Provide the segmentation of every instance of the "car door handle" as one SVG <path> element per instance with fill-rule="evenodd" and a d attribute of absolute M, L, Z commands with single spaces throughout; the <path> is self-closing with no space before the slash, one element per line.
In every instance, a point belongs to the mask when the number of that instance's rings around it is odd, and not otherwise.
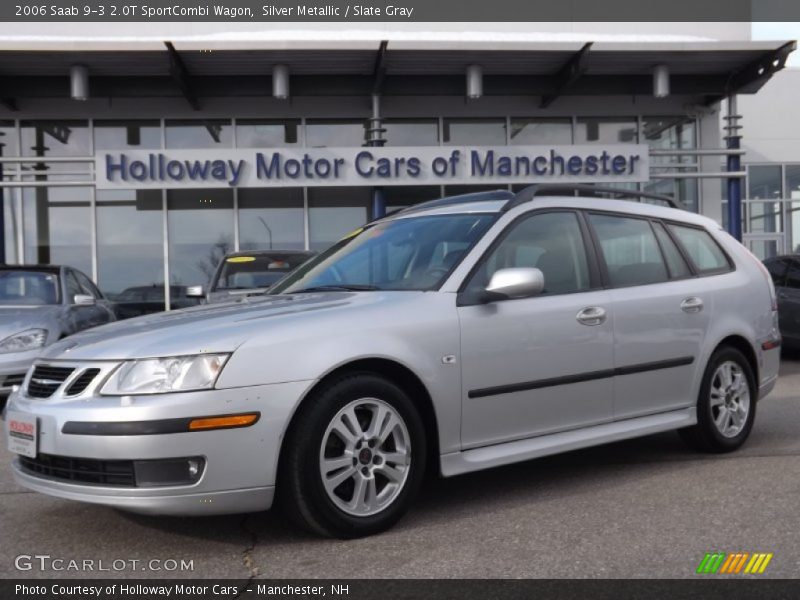
<path fill-rule="evenodd" d="M 598 307 L 586 307 L 577 314 L 576 318 L 579 323 L 589 326 L 594 326 L 599 325 L 605 322 L 607 317 L 605 309 Z"/>
<path fill-rule="evenodd" d="M 704 304 L 701 298 L 695 297 L 688 297 L 681 302 L 680 306 L 683 311 L 687 313 L 697 313 L 703 310 Z"/>

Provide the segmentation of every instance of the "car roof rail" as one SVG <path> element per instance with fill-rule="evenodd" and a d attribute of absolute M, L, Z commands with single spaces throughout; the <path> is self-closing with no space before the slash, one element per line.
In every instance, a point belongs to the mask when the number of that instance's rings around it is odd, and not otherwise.
<path fill-rule="evenodd" d="M 506 212 L 520 205 L 533 200 L 538 196 L 550 194 L 563 194 L 563 192 L 575 192 L 608 193 L 632 198 L 657 200 L 666 203 L 669 207 L 684 210 L 682 206 L 672 198 L 668 196 L 621 188 L 615 188 L 595 186 L 584 184 L 535 184 L 527 187 L 518 192 L 513 199 L 509 200 L 502 208 L 502 212 Z"/>
<path fill-rule="evenodd" d="M 496 200 L 502 200 L 513 201 L 516 195 L 508 190 L 497 189 L 440 198 L 420 203 L 392 213 L 393 215 L 402 214 L 407 214 L 419 211 L 459 204 L 469 203 L 486 202 Z"/>

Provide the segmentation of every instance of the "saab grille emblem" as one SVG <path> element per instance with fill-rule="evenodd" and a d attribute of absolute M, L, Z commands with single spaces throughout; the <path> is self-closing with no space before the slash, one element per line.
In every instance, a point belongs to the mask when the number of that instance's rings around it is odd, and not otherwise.
<path fill-rule="evenodd" d="M 714 553 L 706 553 L 696 571 L 697 574 L 761 574 L 766 570 L 767 566 L 773 557 L 773 553 L 753 553 L 743 552 L 731 553 L 718 552 Z"/>

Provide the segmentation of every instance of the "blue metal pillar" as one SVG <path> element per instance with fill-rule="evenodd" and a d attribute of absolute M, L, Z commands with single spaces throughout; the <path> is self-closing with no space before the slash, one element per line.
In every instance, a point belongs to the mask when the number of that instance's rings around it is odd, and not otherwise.
<path fill-rule="evenodd" d="M 380 111 L 380 95 L 376 93 L 372 94 L 372 118 L 368 120 L 366 134 L 366 145 L 370 147 L 383 147 L 386 141 L 384 137 L 386 129 L 382 127 Z M 372 191 L 370 217 L 371 220 L 382 218 L 386 213 L 385 193 L 382 187 L 374 187 Z"/>
<path fill-rule="evenodd" d="M 379 219 L 386 215 L 386 207 L 384 190 L 380 187 L 374 187 L 372 191 L 371 208 L 371 219 Z"/>
<path fill-rule="evenodd" d="M 741 243 L 743 230 L 742 225 L 742 182 L 739 176 L 727 178 L 728 214 L 728 232 Z M 736 96 L 732 95 L 728 99 L 728 114 L 724 117 L 727 122 L 725 127 L 727 131 L 726 140 L 728 149 L 739 150 L 741 137 L 739 131 L 741 127 L 738 123 L 740 117 L 737 113 Z M 739 154 L 728 154 L 726 162 L 726 168 L 729 173 L 741 171 L 741 160 Z"/>

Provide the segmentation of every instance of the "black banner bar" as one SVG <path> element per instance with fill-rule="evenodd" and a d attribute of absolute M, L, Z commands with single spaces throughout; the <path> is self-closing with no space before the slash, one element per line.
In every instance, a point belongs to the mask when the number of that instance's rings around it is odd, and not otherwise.
<path fill-rule="evenodd" d="M 69 21 L 74 22 L 404 22 L 636 22 L 705 22 L 800 21 L 800 2 L 793 0 L 670 0 L 666 2 L 631 0 L 366 0 L 360 2 L 333 0 L 4 0 L 0 4 L 0 21 L 23 22 Z"/>
<path fill-rule="evenodd" d="M 759 598 L 765 600 L 793 600 L 800 597 L 800 581 L 759 579 L 757 575 L 737 576 L 724 579 L 699 574 L 695 579 L 679 580 L 447 580 L 236 580 L 187 579 L 183 580 L 68 579 L 54 580 L 4 580 L 0 582 L 0 599 L 11 600 L 35 599 L 40 600 L 144 600 L 167 598 L 171 600 L 228 600 L 278 598 L 282 600 L 307 600 L 313 598 L 324 598 L 328 600 L 524 600 L 572 600 L 586 598 L 597 600 L 680 598 L 702 598 L 706 600 L 733 600 Z M 577 565 L 575 575 L 581 575 Z"/>

